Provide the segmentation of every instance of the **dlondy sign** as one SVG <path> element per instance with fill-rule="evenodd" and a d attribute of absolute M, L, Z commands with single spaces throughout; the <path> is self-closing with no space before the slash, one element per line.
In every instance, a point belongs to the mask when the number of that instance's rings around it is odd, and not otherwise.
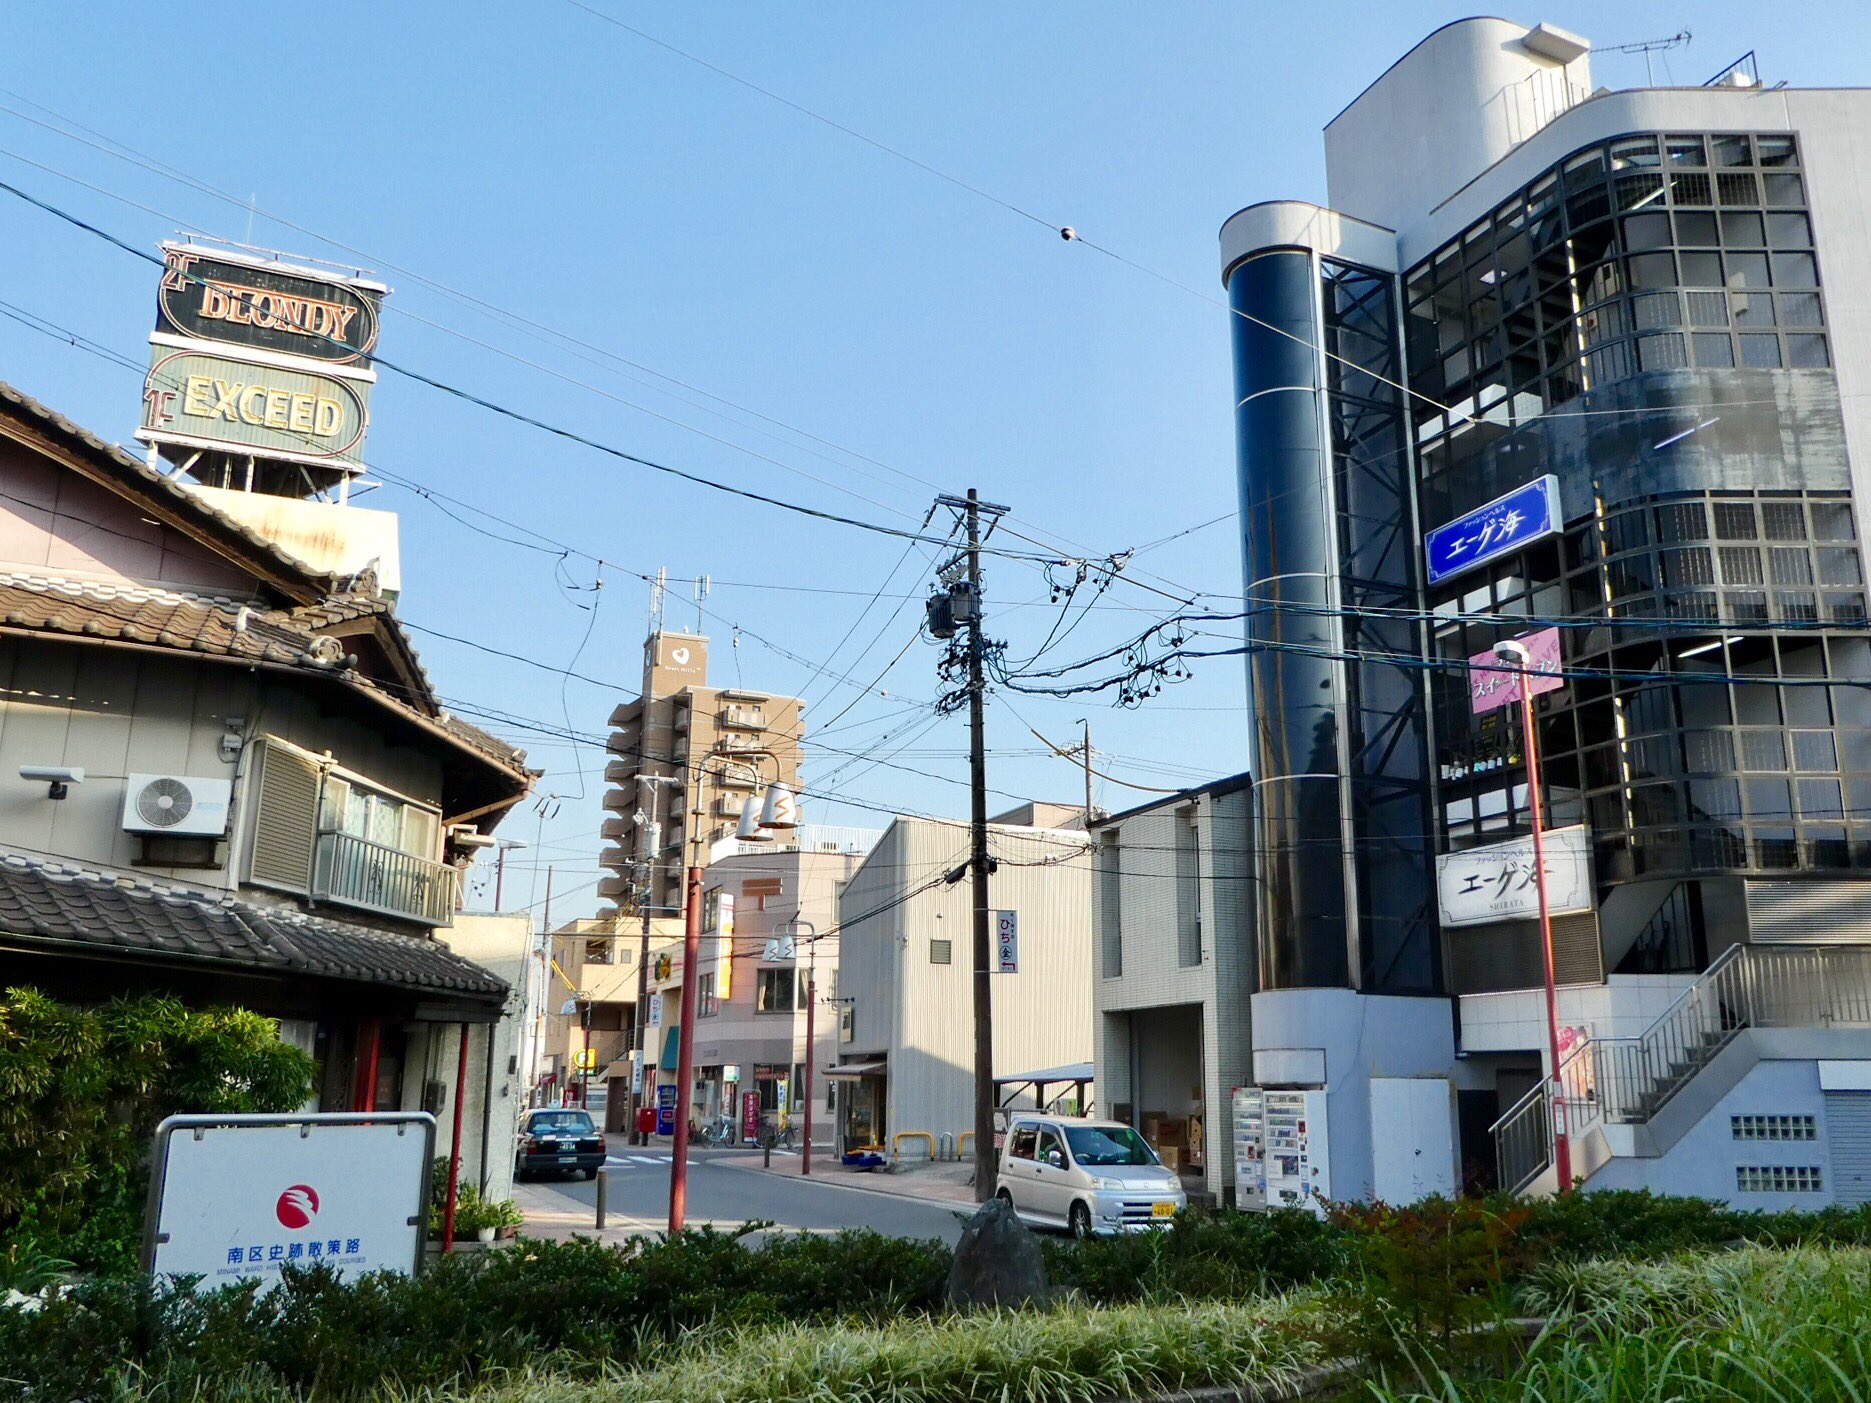
<path fill-rule="evenodd" d="M 157 333 L 255 350 L 303 357 L 337 365 L 365 364 L 377 340 L 383 288 L 376 284 L 349 280 L 183 244 L 163 244 L 164 273 L 160 284 Z"/>

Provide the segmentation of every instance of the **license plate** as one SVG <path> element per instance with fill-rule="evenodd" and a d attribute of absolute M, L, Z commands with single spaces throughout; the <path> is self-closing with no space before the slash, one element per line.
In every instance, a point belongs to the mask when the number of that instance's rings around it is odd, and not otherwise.
<path fill-rule="evenodd" d="M 1166 1202 L 1156 1202 L 1151 1209 L 1154 1218 L 1165 1218 L 1172 1217 L 1176 1211 L 1174 1203 Z"/>
<path fill-rule="evenodd" d="M 559 1163 L 564 1164 L 570 1164 L 575 1162 L 577 1156 L 570 1154 L 563 1154 L 558 1157 Z M 1159 1205 L 1160 1208 L 1165 1206 Z"/>

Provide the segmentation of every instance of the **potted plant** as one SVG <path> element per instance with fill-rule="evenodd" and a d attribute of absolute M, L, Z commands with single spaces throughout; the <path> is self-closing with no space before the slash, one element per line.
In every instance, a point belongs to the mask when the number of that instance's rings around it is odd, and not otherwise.
<path fill-rule="evenodd" d="M 494 1227 L 496 1236 L 501 1239 L 510 1239 L 516 1236 L 518 1230 L 523 1224 L 524 1218 L 516 1202 L 511 1199 L 484 1201 L 484 1207 Z"/>

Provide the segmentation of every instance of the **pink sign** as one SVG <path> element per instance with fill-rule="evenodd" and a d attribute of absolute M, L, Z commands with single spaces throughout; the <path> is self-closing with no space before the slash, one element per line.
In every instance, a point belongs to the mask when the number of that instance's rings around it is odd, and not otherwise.
<path fill-rule="evenodd" d="M 1469 657 L 1469 687 L 1472 712 L 1476 714 L 1519 703 L 1522 697 L 1521 684 L 1524 676 L 1530 696 L 1559 689 L 1562 685 L 1559 629 L 1555 627 L 1537 631 L 1519 639 L 1529 650 L 1529 659 L 1524 669 L 1504 665 L 1492 649 Z"/>

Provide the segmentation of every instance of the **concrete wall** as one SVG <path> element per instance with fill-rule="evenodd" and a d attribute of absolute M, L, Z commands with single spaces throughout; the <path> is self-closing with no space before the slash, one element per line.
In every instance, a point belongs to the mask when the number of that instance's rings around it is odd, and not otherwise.
<path fill-rule="evenodd" d="M 970 883 L 941 884 L 889 910 L 880 909 L 967 857 L 968 833 L 964 824 L 899 818 L 854 875 L 840 899 L 841 947 L 840 996 L 854 999 L 855 1040 L 838 1050 L 849 1061 L 866 1052 L 888 1056 L 887 1132 L 916 1129 L 955 1135 L 973 1126 L 973 1017 Z M 990 884 L 990 904 L 1019 914 L 1019 972 L 993 977 L 994 1065 L 998 1075 L 1092 1060 L 1090 865 L 1083 833 L 995 826 L 989 848 L 1001 865 Z M 950 963 L 931 963 L 932 942 L 949 941 Z"/>
<path fill-rule="evenodd" d="M 1205 1191 L 1218 1199 L 1233 1180 L 1232 1090 L 1252 1081 L 1251 995 L 1255 985 L 1256 958 L 1249 791 L 1244 787 L 1229 792 L 1174 799 L 1097 827 L 1096 843 L 1115 833 L 1119 899 L 1116 913 L 1109 910 L 1097 863 L 1112 860 L 1110 849 L 1101 849 L 1093 864 L 1093 977 L 1096 1009 L 1098 1104 L 1101 1114 L 1127 1103 L 1137 1119 L 1150 1110 L 1189 1115 L 1190 1088 L 1200 1085 L 1206 1136 Z M 1179 942 L 1175 843 L 1179 825 L 1187 827 L 1194 808 L 1202 934 L 1200 964 L 1183 965 Z M 1171 1033 L 1185 1033 L 1194 1074 L 1174 1095 L 1179 1109 L 1173 1110 L 1146 1077 L 1136 1081 L 1134 1073 L 1159 1060 L 1151 1055 L 1157 1043 Z M 1120 969 L 1108 968 L 1106 938 L 1115 915 L 1122 947 Z M 1177 1009 L 1166 1026 L 1155 1013 Z"/>
<path fill-rule="evenodd" d="M 463 1141 L 464 1179 L 471 1175 L 484 1193 L 499 1199 L 511 1196 L 514 1146 L 518 1119 L 525 1102 L 526 1071 L 519 1061 L 525 1010 L 521 989 L 532 928 L 529 916 L 460 913 L 453 926 L 439 937 L 457 952 L 507 981 L 510 991 L 499 1022 L 471 1027 L 467 1070 Z M 452 1138 L 452 1105 L 438 1142 L 445 1144 Z M 447 1061 L 451 1075 L 458 1042 L 450 1049 Z M 444 1038 L 450 1025 L 439 1025 Z"/>
<path fill-rule="evenodd" d="M 1403 228 L 1426 203 L 1445 199 L 1477 172 L 1492 165 L 1591 90 L 1589 53 L 1564 64 L 1528 51 L 1523 42 L 1528 27 L 1503 19 L 1474 17 L 1438 28 L 1384 73 L 1325 128 L 1329 202 L 1337 210 L 1393 228 Z"/>

